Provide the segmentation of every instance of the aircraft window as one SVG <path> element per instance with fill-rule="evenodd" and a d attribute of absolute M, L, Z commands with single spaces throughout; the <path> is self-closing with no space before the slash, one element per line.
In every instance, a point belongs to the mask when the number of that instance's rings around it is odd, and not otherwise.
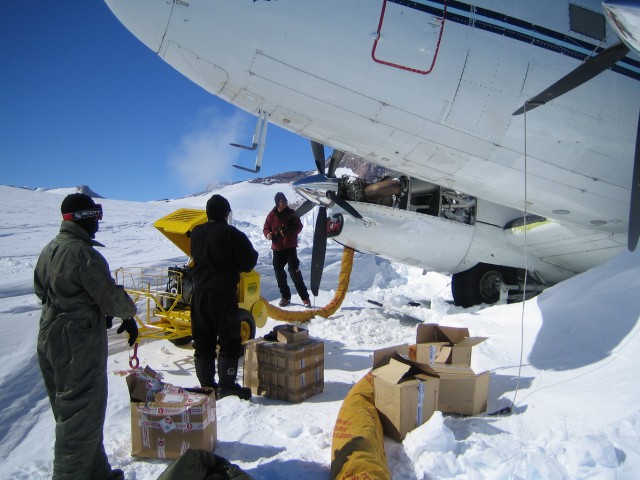
<path fill-rule="evenodd" d="M 575 32 L 583 34 L 599 40 L 605 40 L 605 23 L 604 16 L 601 14 L 573 4 L 569 4 L 570 25 L 570 29 Z"/>

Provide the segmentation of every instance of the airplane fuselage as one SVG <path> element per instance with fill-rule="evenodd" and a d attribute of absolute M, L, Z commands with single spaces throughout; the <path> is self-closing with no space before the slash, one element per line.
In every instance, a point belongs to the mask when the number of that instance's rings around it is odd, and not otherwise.
<path fill-rule="evenodd" d="M 584 58 L 618 41 L 603 16 L 600 1 L 540 0 L 510 4 L 497 0 L 474 1 L 328 0 L 321 2 L 298 0 L 138 1 L 106 0 L 112 10 L 136 36 L 174 68 L 209 92 L 253 114 L 266 111 L 269 122 L 334 148 L 348 152 L 390 169 L 470 195 L 494 205 L 542 216 L 577 233 L 597 238 L 593 256 L 584 256 L 584 241 L 556 249 L 545 241 L 544 261 L 576 273 L 620 252 L 626 243 L 632 165 L 640 99 L 640 65 L 634 53 L 588 83 L 541 108 L 517 117 L 511 114 L 531 97 L 580 64 Z M 367 248 L 345 232 L 344 242 L 397 260 L 382 248 Z M 413 263 L 428 268 L 422 260 Z"/>

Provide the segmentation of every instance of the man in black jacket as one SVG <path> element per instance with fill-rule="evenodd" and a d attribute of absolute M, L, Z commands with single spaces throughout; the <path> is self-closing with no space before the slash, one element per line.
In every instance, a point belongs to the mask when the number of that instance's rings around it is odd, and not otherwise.
<path fill-rule="evenodd" d="M 192 334 L 194 341 L 196 374 L 202 387 L 215 388 L 219 399 L 232 394 L 248 401 L 251 396 L 251 389 L 241 387 L 236 381 L 238 362 L 243 353 L 240 324 L 237 320 L 238 312 L 238 297 L 237 286 L 240 279 L 240 272 L 249 272 L 256 266 L 258 254 L 245 234 L 227 223 L 231 209 L 229 203 L 223 196 L 216 194 L 208 200 L 206 208 L 208 222 L 195 227 L 191 233 L 191 253 L 194 263 L 194 289 L 191 302 L 191 318 Z M 218 358 L 218 371 L 219 385 L 215 381 L 215 361 L 217 343 L 220 347 Z"/>

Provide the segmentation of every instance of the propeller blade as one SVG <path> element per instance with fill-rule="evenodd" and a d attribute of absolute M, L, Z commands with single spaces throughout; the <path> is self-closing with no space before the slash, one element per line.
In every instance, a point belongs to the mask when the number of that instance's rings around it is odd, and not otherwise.
<path fill-rule="evenodd" d="M 623 58 L 629 52 L 629 48 L 623 43 L 618 43 L 589 58 L 578 67 L 542 92 L 528 100 L 525 104 L 513 113 L 513 115 L 521 115 L 525 110 L 528 112 L 537 107 L 557 98 L 562 95 L 574 89 L 593 78 L 610 67 Z"/>
<path fill-rule="evenodd" d="M 309 200 L 307 200 L 304 202 L 298 207 L 294 213 L 294 215 L 300 218 L 310 211 L 315 205 L 315 203 Z"/>
<path fill-rule="evenodd" d="M 640 235 L 640 114 L 639 116 L 638 127 L 636 139 L 636 143 L 632 181 L 629 220 L 628 245 L 629 251 L 635 251 Z"/>
<path fill-rule="evenodd" d="M 362 217 L 353 206 L 352 206 L 345 200 L 338 195 L 333 191 L 327 191 L 327 197 L 333 201 L 344 210 L 353 216 L 358 219 L 362 219 Z"/>
<path fill-rule="evenodd" d="M 311 290 L 313 295 L 317 297 L 322 276 L 324 265 L 326 251 L 327 235 L 326 231 L 327 227 L 327 218 L 326 207 L 320 207 L 318 213 L 315 226 L 313 245 L 312 251 L 310 283 Z"/>
<path fill-rule="evenodd" d="M 330 158 L 329 165 L 327 173 L 327 177 L 331 178 L 335 178 L 335 172 L 344 155 L 343 151 L 336 150 L 334 149 Z"/>
<path fill-rule="evenodd" d="M 325 161 L 324 146 L 317 142 L 311 140 L 311 146 L 314 158 L 315 163 L 320 174 L 325 174 Z"/>

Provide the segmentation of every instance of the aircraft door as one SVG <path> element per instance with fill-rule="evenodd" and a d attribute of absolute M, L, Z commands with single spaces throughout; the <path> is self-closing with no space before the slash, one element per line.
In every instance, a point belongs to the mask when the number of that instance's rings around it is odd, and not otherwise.
<path fill-rule="evenodd" d="M 372 53 L 373 60 L 381 64 L 422 74 L 429 74 L 434 67 L 442 35 L 446 13 L 446 0 L 441 3 L 441 7 L 435 7 L 439 2 L 427 2 L 423 0 L 408 2 L 397 0 L 384 0 Z"/>

